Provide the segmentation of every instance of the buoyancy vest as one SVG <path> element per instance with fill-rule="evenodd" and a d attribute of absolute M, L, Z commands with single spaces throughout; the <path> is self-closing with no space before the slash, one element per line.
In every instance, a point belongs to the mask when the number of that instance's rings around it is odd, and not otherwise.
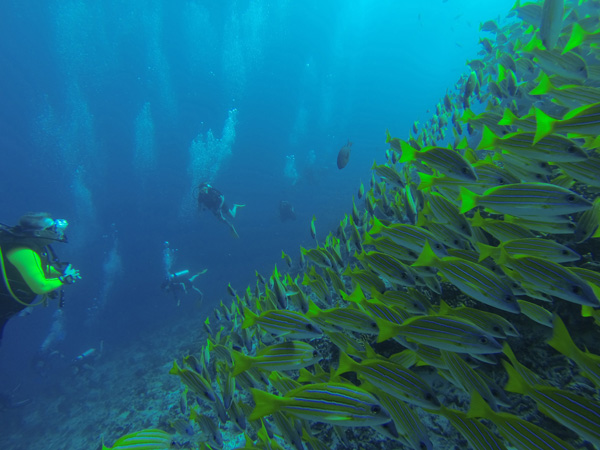
<path fill-rule="evenodd" d="M 0 231 L 0 326 L 13 315 L 18 313 L 28 306 L 31 306 L 37 296 L 27 284 L 19 271 L 10 261 L 7 257 L 8 252 L 16 248 L 26 248 L 30 249 L 39 255 L 42 267 L 45 274 L 49 274 L 50 264 L 50 256 L 46 239 L 41 239 L 37 237 L 30 237 L 16 236 L 1 230 Z"/>

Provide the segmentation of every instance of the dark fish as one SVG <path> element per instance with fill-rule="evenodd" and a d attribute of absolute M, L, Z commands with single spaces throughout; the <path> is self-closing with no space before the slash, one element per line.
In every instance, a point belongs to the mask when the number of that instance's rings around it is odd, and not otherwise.
<path fill-rule="evenodd" d="M 349 160 L 351 150 L 352 142 L 348 140 L 348 143 L 340 149 L 340 150 L 337 157 L 337 165 L 338 169 L 343 169 L 347 164 Z"/>

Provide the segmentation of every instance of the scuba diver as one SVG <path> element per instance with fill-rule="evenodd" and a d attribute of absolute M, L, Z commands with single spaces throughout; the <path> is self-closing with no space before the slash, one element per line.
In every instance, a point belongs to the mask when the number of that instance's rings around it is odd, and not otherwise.
<path fill-rule="evenodd" d="M 194 286 L 194 282 L 197 277 L 207 271 L 205 268 L 203 271 L 197 273 L 191 277 L 188 278 L 189 270 L 183 270 L 177 273 L 169 274 L 160 287 L 166 292 L 171 292 L 176 300 L 178 306 L 180 306 L 180 294 L 187 295 L 192 289 L 198 293 L 200 302 L 203 298 L 203 294 L 201 290 Z"/>
<path fill-rule="evenodd" d="M 53 320 L 48 334 L 31 360 L 31 367 L 39 376 L 46 377 L 57 363 L 58 364 L 65 356 L 55 348 L 65 339 L 66 333 L 64 311 L 63 309 L 57 309 L 53 315 Z"/>
<path fill-rule="evenodd" d="M 76 374 L 83 370 L 92 370 L 93 362 L 97 361 L 102 356 L 103 350 L 103 340 L 101 340 L 100 345 L 98 351 L 96 348 L 92 347 L 86 350 L 71 360 L 71 365 L 73 373 Z"/>
<path fill-rule="evenodd" d="M 186 295 L 191 290 L 195 290 L 199 295 L 200 303 L 203 298 L 203 292 L 194 285 L 195 279 L 200 275 L 206 273 L 207 269 L 206 269 L 188 278 L 189 270 L 184 270 L 174 273 L 171 272 L 172 265 L 175 262 L 177 249 L 171 248 L 169 242 L 165 241 L 163 245 L 163 261 L 165 272 L 165 279 L 161 285 L 161 287 L 164 291 L 173 293 L 174 298 L 177 302 L 177 306 L 180 306 L 180 294 Z"/>
<path fill-rule="evenodd" d="M 59 300 L 59 307 L 63 307 L 63 292 L 61 288 L 67 284 L 72 284 L 81 278 L 79 271 L 73 268 L 71 264 L 59 262 L 50 244 L 57 242 L 67 243 L 65 231 L 69 223 L 64 219 L 53 220 L 48 213 L 30 213 L 21 217 L 18 225 L 11 227 L 0 223 L 0 275 L 2 279 L 0 283 L 0 341 L 4 327 L 10 318 L 24 309 L 33 306 L 46 302 L 50 298 Z M 42 296 L 38 302 L 33 303 L 38 295 Z"/>
<path fill-rule="evenodd" d="M 289 201 L 282 200 L 279 205 L 279 216 L 281 221 L 284 222 L 287 220 L 296 220 L 296 215 L 294 207 Z"/>
<path fill-rule="evenodd" d="M 208 183 L 204 182 L 198 186 L 198 206 L 200 210 L 208 209 L 221 221 L 227 224 L 230 228 L 232 235 L 236 238 L 240 238 L 231 221 L 231 220 L 235 218 L 237 208 L 245 206 L 240 204 L 234 204 L 233 208 L 230 209 L 225 202 L 225 198 L 222 193 Z"/>

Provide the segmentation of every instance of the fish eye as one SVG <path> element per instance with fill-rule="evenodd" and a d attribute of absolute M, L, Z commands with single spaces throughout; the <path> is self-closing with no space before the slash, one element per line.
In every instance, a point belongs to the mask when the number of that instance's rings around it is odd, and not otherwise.
<path fill-rule="evenodd" d="M 374 329 L 378 329 L 376 322 L 371 322 L 370 325 L 370 327 Z"/>
<path fill-rule="evenodd" d="M 504 301 L 507 302 L 511 302 L 513 301 L 513 297 L 511 295 L 507 294 L 504 298 Z"/>
<path fill-rule="evenodd" d="M 571 292 L 574 294 L 578 294 L 576 295 L 582 294 L 582 288 L 578 285 L 574 285 L 572 286 L 571 287 Z"/>
<path fill-rule="evenodd" d="M 568 256 L 567 255 L 570 253 L 566 250 L 562 250 L 561 254 L 562 252 L 562 255 Z"/>
<path fill-rule="evenodd" d="M 314 350 L 313 353 L 313 357 L 317 357 L 318 355 L 318 351 Z"/>
<path fill-rule="evenodd" d="M 425 400 L 429 401 L 433 400 L 433 395 L 430 393 L 425 393 L 424 397 L 425 399 Z"/>
<path fill-rule="evenodd" d="M 495 326 L 491 329 L 495 332 L 498 333 L 502 331 L 501 328 L 502 327 L 496 326 Z"/>
<path fill-rule="evenodd" d="M 311 324 L 306 324 L 306 329 L 310 331 L 313 331 L 314 329 L 313 325 Z"/>
<path fill-rule="evenodd" d="M 428 448 L 427 444 L 423 442 L 420 442 L 419 445 L 419 449 L 422 450 L 427 450 Z"/>
<path fill-rule="evenodd" d="M 381 411 L 381 407 L 378 405 L 372 405 L 371 408 L 371 412 L 375 414 L 379 414 Z"/>
<path fill-rule="evenodd" d="M 498 179 L 498 183 L 501 184 L 505 184 L 506 181 L 505 180 L 503 177 L 501 177 Z"/>
<path fill-rule="evenodd" d="M 462 173 L 464 174 L 468 174 L 469 172 L 469 170 L 465 167 L 464 166 L 461 170 Z"/>
<path fill-rule="evenodd" d="M 488 338 L 485 336 L 481 336 L 479 339 L 479 343 L 483 345 L 487 345 L 489 342 Z"/>
<path fill-rule="evenodd" d="M 571 154 L 576 152 L 577 148 L 574 146 L 569 146 L 567 149 L 567 153 L 571 153 Z"/>
<path fill-rule="evenodd" d="M 575 195 L 571 194 L 567 196 L 566 199 L 568 202 L 572 203 L 574 202 L 576 198 Z"/>

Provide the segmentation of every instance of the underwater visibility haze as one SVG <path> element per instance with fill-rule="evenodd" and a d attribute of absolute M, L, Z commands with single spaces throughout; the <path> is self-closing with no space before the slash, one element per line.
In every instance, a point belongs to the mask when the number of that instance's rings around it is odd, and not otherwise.
<path fill-rule="evenodd" d="M 79 0 L 3 1 L 0 7 L 0 133 L 1 249 L 22 215 L 37 211 L 68 221 L 67 242 L 52 245 L 61 261 L 79 270 L 80 280 L 63 272 L 64 298 L 22 310 L 5 324 L 0 349 L 0 448 L 5 449 L 322 449 L 543 449 L 600 448 L 600 277 L 599 268 L 600 108 L 600 3 L 596 1 L 363 0 L 83 1 Z"/>

